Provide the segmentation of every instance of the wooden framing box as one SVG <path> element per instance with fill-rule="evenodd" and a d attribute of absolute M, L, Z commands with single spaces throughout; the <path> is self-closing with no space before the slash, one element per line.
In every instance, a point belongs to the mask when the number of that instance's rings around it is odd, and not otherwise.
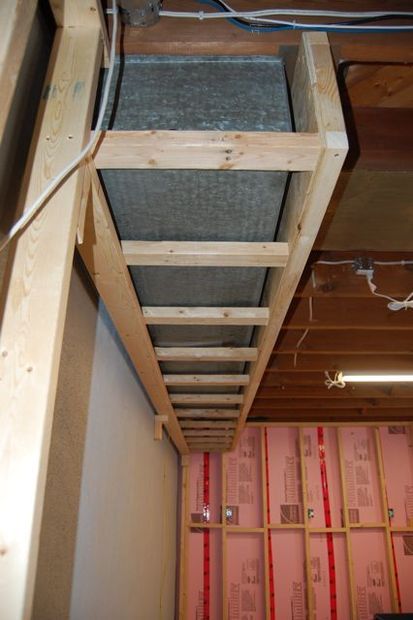
<path fill-rule="evenodd" d="M 292 98 L 296 133 L 282 134 L 214 133 L 136 132 L 129 134 L 104 133 L 93 158 L 84 163 L 55 191 L 45 207 L 15 241 L 11 250 L 0 341 L 0 430 L 2 441 L 0 460 L 0 493 L 3 501 L 0 519 L 0 615 L 5 618 L 26 618 L 30 615 L 50 437 L 71 266 L 77 237 L 80 254 L 109 312 L 133 364 L 156 410 L 178 450 L 185 455 L 196 445 L 196 450 L 236 446 L 281 325 L 319 228 L 348 149 L 332 61 L 326 34 L 303 35 L 292 88 Z M 270 247 L 272 275 L 266 291 L 265 307 L 257 309 L 252 321 L 259 324 L 255 346 L 248 352 L 251 363 L 235 427 L 229 425 L 215 436 L 213 424 L 186 437 L 169 394 L 158 363 L 162 352 L 153 349 L 146 325 L 155 320 L 156 311 L 141 308 L 132 285 L 127 265 L 138 256 L 156 254 L 159 261 L 177 250 L 184 262 L 195 260 L 188 247 L 138 246 L 121 248 L 95 168 L 110 166 L 147 167 L 180 167 L 287 170 L 293 172 L 278 240 Z M 29 206 L 55 175 L 80 153 L 90 132 L 99 71 L 108 42 L 99 1 L 50 2 L 57 26 L 44 90 L 55 94 L 41 100 L 21 202 L 22 209 Z M 22 58 L 21 47 L 13 47 L 13 38 L 19 36 L 23 49 L 36 4 L 8 0 L 10 32 L 1 57 L 1 85 L 18 72 Z M 204 256 L 213 251 L 215 264 L 231 260 L 264 261 L 269 248 L 216 246 L 205 249 Z M 221 309 L 212 309 L 191 320 L 214 321 Z M 210 409 L 199 409 L 192 417 L 208 420 Z M 11 100 L 6 98 L 1 117 L 2 130 Z M 247 320 L 229 310 L 222 320 Z M 218 358 L 236 351 L 220 351 L 212 352 Z M 210 419 L 220 419 L 219 410 L 214 409 Z M 199 351 L 185 354 L 211 355 L 211 351 Z"/>

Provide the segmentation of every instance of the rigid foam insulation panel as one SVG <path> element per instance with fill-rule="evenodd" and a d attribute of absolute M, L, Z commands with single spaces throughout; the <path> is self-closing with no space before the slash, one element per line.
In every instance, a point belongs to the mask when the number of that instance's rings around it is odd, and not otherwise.
<path fill-rule="evenodd" d="M 334 533 L 311 534 L 310 539 L 311 568 L 314 608 L 316 620 L 330 620 L 334 617 L 345 620 L 351 617 L 351 599 L 348 580 L 348 562 L 345 535 Z"/>
<path fill-rule="evenodd" d="M 232 559 L 228 563 L 226 580 L 228 617 L 232 620 L 261 620 L 265 618 L 265 596 L 264 573 L 264 547 L 262 534 L 248 533 L 231 534 L 227 535 L 227 549 L 228 557 Z"/>
<path fill-rule="evenodd" d="M 376 613 L 397 611 L 408 612 L 413 610 L 413 528 L 411 524 L 411 494 L 413 463 L 411 427 L 298 427 L 247 427 L 243 432 L 237 451 L 223 455 L 190 455 L 190 513 L 210 513 L 211 519 L 221 549 L 212 550 L 210 541 L 202 547 L 204 534 L 198 535 L 196 569 L 193 558 L 194 530 L 190 532 L 190 568 L 186 588 L 192 602 L 186 620 L 215 620 L 221 613 L 205 615 L 205 609 L 226 609 L 230 620 L 350 620 L 355 609 L 354 620 L 373 620 Z M 222 522 L 219 508 L 223 490 L 221 486 L 223 470 L 226 474 L 227 495 L 224 510 L 229 509 L 231 517 Z M 209 594 L 203 590 L 202 566 L 209 571 L 211 582 Z M 302 485 L 300 455 L 301 430 L 306 488 Z M 382 506 L 388 506 L 395 515 L 388 522 Z M 303 490 L 307 498 L 307 519 L 303 513 Z M 218 573 L 223 579 L 221 590 L 213 581 Z M 384 480 L 380 479 L 380 462 L 384 465 Z M 207 504 L 204 493 L 207 487 L 209 494 Z"/>
<path fill-rule="evenodd" d="M 224 455 L 226 467 L 226 524 L 248 527 L 262 527 L 263 522 L 262 499 L 261 450 L 261 438 L 260 429 L 252 428 L 247 428 L 242 435 L 235 450 Z"/>
<path fill-rule="evenodd" d="M 337 458 L 338 450 L 336 429 L 332 427 L 324 428 L 304 428 L 304 454 L 306 470 L 307 495 L 308 507 L 311 512 L 311 527 L 342 527 L 342 512 L 343 506 L 340 479 L 339 463 Z"/>
<path fill-rule="evenodd" d="M 222 618 L 222 593 L 223 585 L 222 562 L 222 534 L 220 530 L 212 529 L 192 529 L 188 538 L 188 560 L 190 580 L 190 586 L 187 591 L 186 606 L 187 617 L 196 620 L 207 618 Z"/>
<path fill-rule="evenodd" d="M 296 620 L 306 620 L 307 614 L 306 594 L 305 559 L 304 532 L 299 530 L 275 530 L 270 533 L 269 546 L 270 568 L 270 598 L 273 602 L 276 618 L 292 618 Z"/>
<path fill-rule="evenodd" d="M 345 473 L 350 523 L 381 523 L 384 519 L 382 512 L 379 483 L 379 478 L 374 433 L 374 429 L 370 427 L 347 427 L 341 430 L 342 438 Z"/>
<path fill-rule="evenodd" d="M 284 67 L 280 59 L 273 57 L 205 57 L 129 56 L 117 60 L 117 75 L 113 82 L 105 124 L 109 130 L 204 130 L 237 131 L 291 131 L 291 124 Z M 287 177 L 286 172 L 217 170 L 105 170 L 100 173 L 120 238 L 134 240 L 272 242 L 275 238 Z M 267 273 L 266 268 L 162 267 L 144 266 L 130 269 L 141 306 L 259 306 Z M 250 346 L 253 330 L 251 326 L 174 326 L 162 325 L 149 327 L 154 344 L 158 346 Z M 221 363 L 217 364 L 169 362 L 160 364 L 164 372 L 216 372 L 239 373 L 245 369 L 242 363 Z M 196 386 L 170 389 L 175 392 L 234 392 L 240 388 Z"/>
<path fill-rule="evenodd" d="M 385 478 L 386 482 L 388 506 L 391 510 L 391 524 L 397 526 L 409 526 L 413 527 L 413 435 L 408 427 L 402 426 L 390 426 L 385 428 L 380 428 L 380 435 L 383 457 Z M 397 460 L 393 457 L 397 453 Z"/>
<path fill-rule="evenodd" d="M 190 519 L 192 523 L 219 523 L 221 519 L 222 493 L 221 456 L 216 453 L 206 453 L 204 454 L 194 454 L 191 458 L 191 464 L 189 478 L 189 501 Z"/>
<path fill-rule="evenodd" d="M 268 428 L 266 434 L 266 450 L 268 457 L 268 472 L 267 476 L 269 489 L 269 522 L 273 524 L 294 524 L 303 523 L 303 512 L 302 489 L 299 453 L 298 434 L 298 428 Z"/>

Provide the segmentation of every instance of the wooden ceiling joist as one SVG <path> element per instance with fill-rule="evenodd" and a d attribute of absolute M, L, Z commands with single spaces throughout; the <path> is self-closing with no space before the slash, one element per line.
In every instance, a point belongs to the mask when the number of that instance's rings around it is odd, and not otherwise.
<path fill-rule="evenodd" d="M 297 354 L 277 354 L 272 357 L 266 369 L 268 373 L 283 371 L 294 372 L 334 371 L 371 372 L 385 373 L 394 372 L 411 372 L 413 365 L 413 352 L 404 352 L 400 354 L 389 351 L 380 353 L 364 353 L 355 355 L 350 352 L 344 353 L 330 352 L 322 354 L 315 351 L 309 354 L 305 352 L 298 351 Z"/>
<path fill-rule="evenodd" d="M 210 419 L 235 419 L 239 417 L 239 410 L 237 409 L 224 408 L 220 409 L 214 408 L 208 409 L 210 408 L 183 409 L 175 408 L 175 413 L 179 419 L 184 419 L 188 418 L 193 419 L 201 419 L 205 418 Z"/>
<path fill-rule="evenodd" d="M 143 241 L 132 241 L 122 241 L 122 247 L 126 262 L 130 266 L 142 265 L 153 266 L 178 266 L 259 267 L 284 267 L 288 257 L 288 244 L 276 242 L 271 243 L 245 242 L 183 242 L 161 241 L 157 242 Z"/>
<path fill-rule="evenodd" d="M 201 362 L 215 362 L 252 361 L 256 359 L 258 352 L 256 348 L 228 347 L 155 347 L 156 356 L 159 361 L 179 361 L 184 362 L 188 361 Z"/>
<path fill-rule="evenodd" d="M 146 323 L 150 325 L 161 325 L 165 324 L 170 325 L 266 325 L 269 317 L 269 312 L 268 308 L 259 307 L 255 308 L 217 307 L 150 307 L 144 306 L 142 309 Z"/>
<path fill-rule="evenodd" d="M 240 404 L 243 402 L 243 398 L 242 394 L 198 394 L 194 393 L 188 394 L 168 394 L 173 405 L 178 404 L 204 405 L 208 404 L 213 405 L 223 405 L 227 404 L 229 405 Z"/>
<path fill-rule="evenodd" d="M 209 374 L 195 375 L 166 374 L 163 375 L 164 381 L 167 386 L 192 386 L 196 385 L 211 386 L 230 386 L 247 385 L 249 381 L 249 375 Z"/>

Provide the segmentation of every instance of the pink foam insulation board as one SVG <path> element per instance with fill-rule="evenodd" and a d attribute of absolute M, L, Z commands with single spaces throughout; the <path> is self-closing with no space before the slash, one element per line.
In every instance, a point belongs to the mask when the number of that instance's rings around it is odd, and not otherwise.
<path fill-rule="evenodd" d="M 391 612 L 391 601 L 388 569 L 386 557 L 386 545 L 384 531 L 374 530 L 351 530 L 351 540 L 356 590 L 358 620 L 373 620 L 375 614 L 381 612 Z"/>
<path fill-rule="evenodd" d="M 303 514 L 301 480 L 299 452 L 298 429 L 294 428 L 268 428 L 266 435 L 266 449 L 268 457 L 269 510 L 271 523 L 276 524 L 303 523 Z"/>
<path fill-rule="evenodd" d="M 221 455 L 212 453 L 208 454 L 201 453 L 191 455 L 189 469 L 189 501 L 191 522 L 204 522 L 219 523 L 221 520 L 221 508 L 222 496 L 221 473 L 222 469 L 221 460 Z"/>
<path fill-rule="evenodd" d="M 251 533 L 232 533 L 227 535 L 227 549 L 228 559 L 227 578 L 228 616 L 229 620 L 265 620 L 265 590 L 264 581 L 265 577 L 263 535 Z M 221 616 L 210 616 L 217 619 Z"/>
<path fill-rule="evenodd" d="M 188 579 L 186 591 L 187 597 L 186 616 L 187 620 L 202 620 L 206 618 L 222 618 L 222 585 L 223 581 L 222 568 L 222 534 L 220 530 L 198 530 L 192 529 L 189 535 L 188 552 Z"/>
<path fill-rule="evenodd" d="M 413 436 L 409 432 L 410 428 L 403 426 L 390 426 L 380 428 L 380 436 L 382 448 L 387 495 L 388 506 L 391 511 L 391 524 L 397 526 L 413 526 Z"/>
<path fill-rule="evenodd" d="M 406 532 L 404 533 L 393 533 L 392 537 L 396 571 L 396 579 L 398 587 L 398 594 L 402 612 L 413 612 L 413 532 Z"/>
<path fill-rule="evenodd" d="M 334 618 L 338 620 L 348 620 L 351 616 L 350 595 L 348 581 L 346 543 L 345 536 L 341 534 L 311 534 L 310 539 L 311 566 L 313 589 L 314 612 L 316 620 L 330 620 Z"/>
<path fill-rule="evenodd" d="M 383 521 L 378 474 L 374 433 L 373 428 L 359 427 L 347 427 L 342 429 L 343 453 L 350 523 L 379 523 Z"/>
<path fill-rule="evenodd" d="M 297 530 L 272 530 L 270 538 L 274 587 L 275 619 L 286 620 L 305 620 L 307 612 L 306 605 L 304 532 Z"/>
<path fill-rule="evenodd" d="M 339 467 L 336 428 L 304 428 L 304 449 L 307 483 L 307 490 L 308 506 L 311 511 L 310 523 L 311 527 L 340 527 L 342 523 L 342 505 L 340 472 Z"/>
<path fill-rule="evenodd" d="M 246 527 L 259 527 L 263 525 L 262 504 L 261 447 L 261 432 L 259 428 L 247 428 L 243 432 L 236 450 L 225 455 L 227 475 L 227 499 L 226 504 L 227 524 L 238 525 Z"/>

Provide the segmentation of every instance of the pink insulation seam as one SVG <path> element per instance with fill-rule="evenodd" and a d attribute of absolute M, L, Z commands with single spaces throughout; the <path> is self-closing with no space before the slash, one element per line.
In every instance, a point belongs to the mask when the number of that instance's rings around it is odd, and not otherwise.
<path fill-rule="evenodd" d="M 315 613 L 317 620 L 332 620 L 331 609 L 329 578 L 329 563 L 327 542 L 326 539 L 329 534 L 311 534 L 310 539 L 311 566 L 314 600 Z M 330 534 L 333 540 L 335 563 L 335 578 L 337 594 L 337 603 L 336 607 L 338 620 L 347 620 L 351 617 L 350 602 L 350 597 L 347 572 L 347 563 L 346 540 L 344 534 Z"/>

